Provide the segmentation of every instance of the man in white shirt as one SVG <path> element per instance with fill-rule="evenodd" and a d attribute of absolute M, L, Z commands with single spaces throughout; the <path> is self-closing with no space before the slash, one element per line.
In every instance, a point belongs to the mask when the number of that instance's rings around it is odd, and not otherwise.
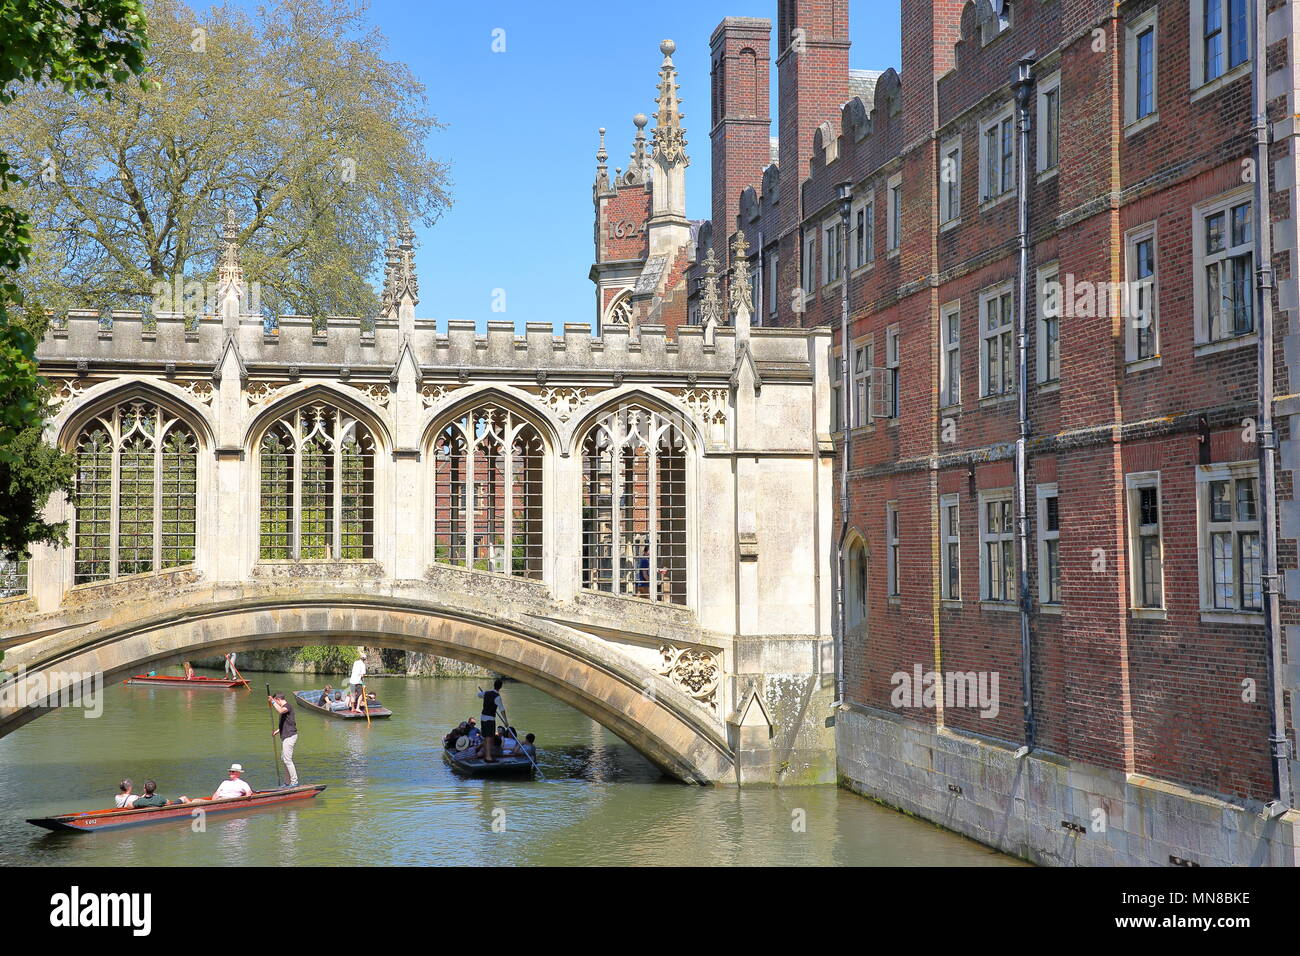
<path fill-rule="evenodd" d="M 363 652 L 354 663 L 352 669 L 349 683 L 350 685 L 350 693 L 354 698 L 359 697 L 366 673 L 366 656 Z"/>
<path fill-rule="evenodd" d="M 242 779 L 242 764 L 234 763 L 228 771 L 229 777 L 221 783 L 210 799 L 214 800 L 253 795 L 253 791 L 249 784 Z"/>

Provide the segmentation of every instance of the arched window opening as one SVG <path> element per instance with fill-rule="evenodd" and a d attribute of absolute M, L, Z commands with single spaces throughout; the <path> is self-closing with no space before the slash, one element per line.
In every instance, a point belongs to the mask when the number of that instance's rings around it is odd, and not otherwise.
<path fill-rule="evenodd" d="M 631 290 L 622 293 L 618 296 L 609 309 L 607 323 L 612 326 L 626 326 L 630 325 L 633 313 L 633 307 Z"/>
<path fill-rule="evenodd" d="M 432 452 L 435 474 L 434 534 L 435 562 L 537 580 L 543 577 L 543 443 L 537 428 L 505 407 L 487 404 L 473 408 L 445 424 L 435 438 Z"/>
<path fill-rule="evenodd" d="M 686 604 L 686 442 L 680 429 L 666 417 L 644 408 L 627 407 L 600 420 L 588 433 L 583 444 L 583 585 L 589 589 L 628 595 L 681 605 Z"/>
<path fill-rule="evenodd" d="M 374 489 L 375 439 L 367 427 L 349 414 L 328 404 L 314 403 L 290 412 L 267 428 L 259 444 L 260 488 L 260 526 L 259 557 L 263 560 L 365 560 L 374 558 Z"/>
<path fill-rule="evenodd" d="M 846 627 L 850 629 L 860 628 L 865 622 L 867 610 L 867 566 L 865 550 L 860 540 L 854 542 L 849 549 L 846 565 L 846 597 L 845 606 Z"/>
<path fill-rule="evenodd" d="M 93 418 L 79 432 L 75 447 L 77 462 L 74 495 L 74 585 L 192 565 L 196 547 L 197 439 L 189 425 L 156 404 L 140 399 L 119 404 Z"/>

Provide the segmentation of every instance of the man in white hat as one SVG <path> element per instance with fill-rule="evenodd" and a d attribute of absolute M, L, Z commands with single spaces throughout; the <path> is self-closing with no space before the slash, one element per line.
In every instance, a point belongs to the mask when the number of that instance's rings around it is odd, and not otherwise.
<path fill-rule="evenodd" d="M 220 784 L 210 799 L 215 800 L 253 795 L 253 791 L 248 783 L 242 779 L 242 765 L 234 762 L 228 772 L 228 778 Z"/>

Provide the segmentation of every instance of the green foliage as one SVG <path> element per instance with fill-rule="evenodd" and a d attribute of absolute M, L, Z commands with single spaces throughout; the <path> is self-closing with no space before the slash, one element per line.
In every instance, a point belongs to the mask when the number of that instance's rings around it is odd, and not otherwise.
<path fill-rule="evenodd" d="M 314 664 L 317 672 L 338 673 L 349 673 L 353 663 L 358 659 L 359 655 L 355 647 L 346 645 L 310 645 L 302 647 L 296 656 L 296 660 L 305 663 Z"/>
<path fill-rule="evenodd" d="M 41 441 L 40 433 L 45 404 L 45 384 L 38 374 L 35 353 L 40 332 L 19 313 L 24 300 L 19 275 L 32 256 L 33 234 L 27 213 L 11 204 L 18 201 L 16 187 L 27 185 L 4 150 L 0 149 L 0 328 L 0 552 L 26 553 L 31 542 L 65 543 L 66 527 L 47 523 L 39 516 L 51 492 L 71 489 L 72 461 Z M 110 97 L 115 86 L 144 70 L 145 21 L 139 0 L 0 0 L 0 103 L 11 106 L 22 91 L 59 86 L 65 94 Z"/>
<path fill-rule="evenodd" d="M 379 302 L 370 281 L 400 215 L 431 224 L 447 204 L 447 168 L 425 155 L 425 140 L 439 125 L 427 111 L 423 88 L 404 64 L 383 59 L 385 40 L 366 21 L 364 6 L 354 0 L 297 0 L 247 11 L 230 4 L 197 12 L 178 0 L 149 0 L 148 88 L 126 85 L 109 105 L 94 97 L 34 89 L 0 122 L 0 148 L 10 151 L 19 174 L 39 185 L 21 196 L 33 226 L 33 256 L 21 280 L 25 293 L 40 291 L 50 308 L 119 306 L 137 309 L 146 298 L 156 311 L 180 311 L 175 283 L 215 279 L 227 205 L 239 224 L 240 261 L 249 290 L 256 282 L 262 311 L 320 316 L 376 312 Z"/>

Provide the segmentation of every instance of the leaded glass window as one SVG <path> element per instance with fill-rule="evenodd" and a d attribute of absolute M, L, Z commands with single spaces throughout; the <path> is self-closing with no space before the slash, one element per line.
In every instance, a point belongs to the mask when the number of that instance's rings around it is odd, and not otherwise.
<path fill-rule="evenodd" d="M 432 453 L 435 476 L 434 509 L 434 561 L 477 570 L 541 580 L 543 571 L 543 443 L 537 427 L 507 408 L 486 403 L 466 411 L 444 425 L 435 436 Z"/>
<path fill-rule="evenodd" d="M 666 416 L 642 407 L 627 406 L 602 418 L 588 432 L 583 442 L 583 583 L 586 588 L 676 604 L 686 604 L 686 443 L 682 431 Z"/>
<path fill-rule="evenodd" d="M 120 404 L 102 412 L 81 428 L 74 449 L 77 461 L 73 502 L 74 585 L 190 565 L 195 561 L 198 441 L 191 427 L 162 407 L 141 398 Z"/>
<path fill-rule="evenodd" d="M 263 560 L 366 560 L 374 557 L 374 477 L 376 442 L 369 428 L 346 412 L 325 403 L 313 403 L 291 411 L 268 428 L 259 442 L 259 557 Z"/>

